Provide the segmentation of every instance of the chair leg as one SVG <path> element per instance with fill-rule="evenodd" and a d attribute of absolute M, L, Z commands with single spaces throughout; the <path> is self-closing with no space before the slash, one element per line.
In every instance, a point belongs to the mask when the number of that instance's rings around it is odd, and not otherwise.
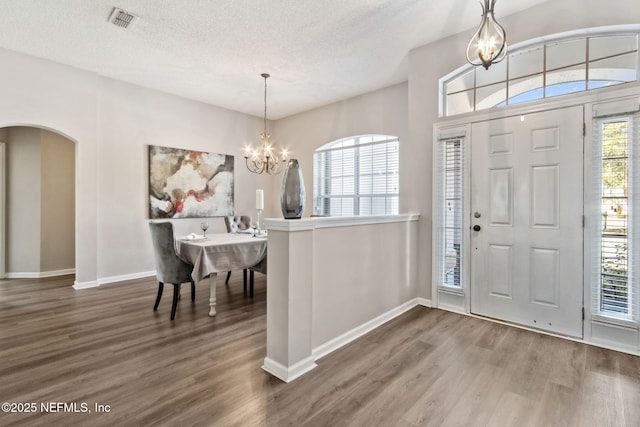
<path fill-rule="evenodd" d="M 164 285 L 164 283 L 160 282 L 158 282 L 158 290 L 156 299 L 153 310 L 156 311 L 157 309 L 162 296 Z"/>
<path fill-rule="evenodd" d="M 195 282 L 193 281 L 191 281 L 191 298 L 192 302 L 195 301 Z"/>
<path fill-rule="evenodd" d="M 243 287 L 245 293 L 247 290 L 247 269 L 243 269 Z"/>
<path fill-rule="evenodd" d="M 170 320 L 174 320 L 178 301 L 180 293 L 180 284 L 173 284 L 174 288 L 173 299 Z"/>
<path fill-rule="evenodd" d="M 250 272 L 250 297 L 253 298 L 254 294 L 254 272 L 252 269 Z"/>
<path fill-rule="evenodd" d="M 225 285 L 227 285 L 230 279 L 231 273 L 231 271 L 230 271 L 228 272 L 227 273 L 226 279 L 225 281 Z"/>

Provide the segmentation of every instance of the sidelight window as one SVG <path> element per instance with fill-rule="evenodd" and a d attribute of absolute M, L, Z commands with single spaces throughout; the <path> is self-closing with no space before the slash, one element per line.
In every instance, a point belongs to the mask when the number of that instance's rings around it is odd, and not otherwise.
<path fill-rule="evenodd" d="M 437 265 L 440 287 L 459 289 L 463 287 L 462 275 L 463 261 L 463 237 L 464 179 L 463 171 L 464 161 L 464 137 L 449 137 L 438 140 L 438 183 L 437 206 L 439 206 L 438 233 L 438 261 Z"/>
<path fill-rule="evenodd" d="M 597 262 L 594 267 L 592 300 L 594 314 L 604 316 L 636 321 L 638 314 L 638 252 L 640 252 L 640 211 L 640 189 L 637 184 L 640 180 L 640 157 L 638 151 L 640 147 L 640 113 L 635 113 L 610 115 L 594 119 L 594 156 L 597 170 L 594 176 L 594 184 L 599 195 L 599 218 L 596 222 L 597 248 Z"/>

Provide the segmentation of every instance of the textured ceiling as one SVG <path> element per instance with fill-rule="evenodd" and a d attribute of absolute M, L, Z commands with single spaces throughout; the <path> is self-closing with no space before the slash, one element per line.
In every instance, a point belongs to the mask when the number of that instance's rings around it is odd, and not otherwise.
<path fill-rule="evenodd" d="M 414 48 L 462 31 L 472 32 L 479 23 L 481 7 L 475 0 L 0 0 L 0 46 L 9 49 L 95 72 L 101 75 L 257 116 L 263 116 L 263 81 L 259 74 L 267 71 L 272 76 L 268 81 L 268 117 L 276 119 L 406 81 L 408 52 Z M 496 4 L 496 19 L 541 3 L 546 0 L 502 0 Z M 107 22 L 115 5 L 137 16 L 137 20 L 126 30 Z M 464 52 L 460 52 L 460 64 L 464 64 Z"/>

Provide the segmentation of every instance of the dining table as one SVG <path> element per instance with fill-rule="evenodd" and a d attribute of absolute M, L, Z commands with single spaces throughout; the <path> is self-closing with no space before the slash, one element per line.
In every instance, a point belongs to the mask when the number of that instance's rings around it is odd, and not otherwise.
<path fill-rule="evenodd" d="M 209 316 L 216 316 L 216 287 L 217 273 L 243 269 L 254 266 L 263 260 L 267 251 L 267 236 L 255 236 L 251 234 L 237 233 L 212 233 L 205 236 L 197 236 L 191 235 L 176 239 L 176 251 L 179 257 L 194 266 L 191 276 L 196 283 L 208 277 L 209 281 L 209 303 L 210 307 Z"/>

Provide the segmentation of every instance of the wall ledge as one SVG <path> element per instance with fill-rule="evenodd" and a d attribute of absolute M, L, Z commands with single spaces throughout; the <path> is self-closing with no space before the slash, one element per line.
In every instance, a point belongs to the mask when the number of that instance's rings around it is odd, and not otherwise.
<path fill-rule="evenodd" d="M 264 220 L 264 224 L 267 230 L 284 231 L 292 232 L 310 230 L 322 228 L 333 228 L 351 226 L 367 225 L 389 223 L 419 221 L 420 214 L 413 213 L 405 213 L 407 214 L 387 215 L 357 216 L 341 217 L 308 217 L 295 220 L 288 220 L 276 218 L 268 218 Z"/>

